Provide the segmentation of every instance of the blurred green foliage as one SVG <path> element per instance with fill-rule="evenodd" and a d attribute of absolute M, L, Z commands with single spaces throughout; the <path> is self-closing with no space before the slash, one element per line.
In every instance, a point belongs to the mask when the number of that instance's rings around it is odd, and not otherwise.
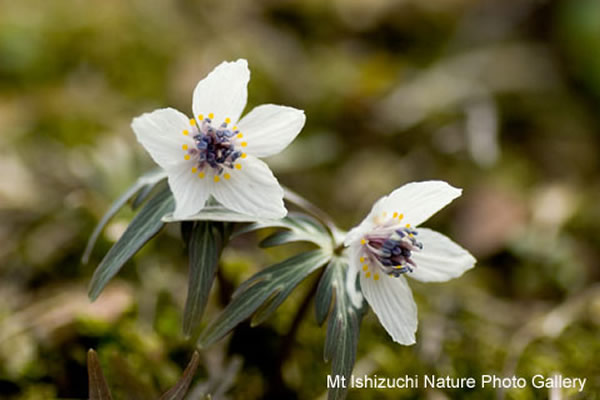
<path fill-rule="evenodd" d="M 564 390 L 566 398 L 599 398 L 600 260 L 600 2 L 593 0 L 532 1 L 418 0 L 152 1 L 0 0 L 0 338 L 0 397 L 12 399 L 86 398 L 86 350 L 95 347 L 116 399 L 156 394 L 172 386 L 193 353 L 193 343 L 180 334 L 187 276 L 185 251 L 176 226 L 170 226 L 134 259 L 93 305 L 84 295 L 95 266 L 133 215 L 125 210 L 108 227 L 88 266 L 78 261 L 94 225 L 117 195 L 153 165 L 128 127 L 133 116 L 168 105 L 190 112 L 192 90 L 197 81 L 221 61 L 247 57 L 252 73 L 248 107 L 267 102 L 290 105 L 307 111 L 307 127 L 286 153 L 269 161 L 281 181 L 325 210 L 346 229 L 361 221 L 375 199 L 408 181 L 440 178 L 465 189 L 462 197 L 428 224 L 448 234 L 478 257 L 478 267 L 448 284 L 412 284 L 418 302 L 420 327 L 415 347 L 394 345 L 371 312 L 363 320 L 355 373 L 388 376 L 435 374 L 452 376 L 561 374 L 588 377 L 585 394 Z M 202 352 L 194 399 L 205 391 L 226 393 L 225 398 L 250 399 L 267 397 L 313 399 L 323 395 L 330 366 L 322 362 L 325 328 L 316 326 L 312 310 L 301 323 L 289 356 L 279 369 L 278 353 L 310 282 L 299 287 L 270 320 L 256 328 L 241 326 L 231 337 Z M 231 289 L 255 272 L 288 255 L 285 249 L 256 250 L 261 234 L 238 237 L 225 251 L 219 282 L 209 302 L 205 319 L 211 319 L 227 302 Z M 390 398 L 547 399 L 548 390 L 519 390 L 350 390 L 349 398 L 372 399 Z"/>

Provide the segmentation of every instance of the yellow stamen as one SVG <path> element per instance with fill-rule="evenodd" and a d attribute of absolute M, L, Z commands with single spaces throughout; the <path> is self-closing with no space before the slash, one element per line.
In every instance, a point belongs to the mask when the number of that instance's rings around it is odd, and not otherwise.
<path fill-rule="evenodd" d="M 216 175 L 214 177 L 214 182 L 218 182 L 220 181 L 220 177 Z"/>
<path fill-rule="evenodd" d="M 365 260 L 365 258 L 364 257 L 360 257 L 360 261 L 362 264 Z"/>
<path fill-rule="evenodd" d="M 238 130 L 238 128 L 239 127 L 235 126 L 233 128 L 234 131 Z"/>
<path fill-rule="evenodd" d="M 410 228 L 412 226 L 410 224 L 406 224 L 406 228 Z"/>
<path fill-rule="evenodd" d="M 190 155 L 188 154 L 187 153 L 184 157 L 185 160 L 190 160 Z"/>
<path fill-rule="evenodd" d="M 205 174 L 204 172 L 200 172 L 198 175 L 198 176 L 200 179 L 204 179 L 205 175 Z"/>
<path fill-rule="evenodd" d="M 375 281 L 379 280 L 379 275 L 378 274 L 374 274 L 373 278 Z"/>
<path fill-rule="evenodd" d="M 361 239 L 361 245 L 365 245 L 366 244 L 366 240 L 365 239 Z"/>
<path fill-rule="evenodd" d="M 400 214 L 398 217 L 399 220 L 402 220 L 404 218 L 404 214 Z"/>
<path fill-rule="evenodd" d="M 228 116 L 226 119 L 225 117 L 225 123 L 228 124 L 232 121 L 231 120 Z"/>
<path fill-rule="evenodd" d="M 214 114 L 213 113 L 209 113 L 208 116 L 209 119 L 213 119 L 214 118 Z"/>
<path fill-rule="evenodd" d="M 243 134 L 241 133 L 240 132 L 237 136 L 237 138 L 241 139 L 242 137 L 243 139 Z"/>
<path fill-rule="evenodd" d="M 367 271 L 368 269 L 368 267 L 365 263 L 365 265 L 363 265 L 362 269 L 364 270 L 362 271 Z"/>
<path fill-rule="evenodd" d="M 187 130 L 183 130 L 183 135 L 188 136 L 189 135 L 189 131 Z"/>
<path fill-rule="evenodd" d="M 199 114 L 198 117 L 199 120 L 202 121 L 204 120 L 204 118 L 203 114 Z"/>
<path fill-rule="evenodd" d="M 398 215 L 398 213 L 396 212 L 393 213 L 393 218 L 396 218 Z"/>
<path fill-rule="evenodd" d="M 196 124 L 196 120 L 192 118 L 191 120 L 190 118 L 190 125 L 195 125 Z"/>
<path fill-rule="evenodd" d="M 192 173 L 196 173 L 197 171 L 197 167 L 193 167 L 192 169 Z"/>
<path fill-rule="evenodd" d="M 232 177 L 231 176 L 229 173 L 225 173 L 224 176 L 225 179 L 228 180 Z"/>
<path fill-rule="evenodd" d="M 370 278 L 371 274 L 371 272 L 366 272 L 365 276 L 366 278 Z"/>
<path fill-rule="evenodd" d="M 247 155 L 246 153 L 242 153 L 241 156 L 242 159 L 244 159 L 248 156 Z"/>
<path fill-rule="evenodd" d="M 241 145 L 242 147 L 246 147 L 247 146 L 247 142 L 242 142 Z"/>
<path fill-rule="evenodd" d="M 235 168 L 239 170 L 243 169 L 242 168 L 242 165 L 238 163 L 236 165 L 235 163 Z"/>
<path fill-rule="evenodd" d="M 183 150 L 188 150 L 188 145 L 187 144 L 183 144 L 182 147 Z"/>

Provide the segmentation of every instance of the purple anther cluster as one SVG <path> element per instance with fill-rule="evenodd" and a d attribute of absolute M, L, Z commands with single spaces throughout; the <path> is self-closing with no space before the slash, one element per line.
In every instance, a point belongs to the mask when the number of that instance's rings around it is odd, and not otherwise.
<path fill-rule="evenodd" d="M 207 165 L 213 168 L 220 175 L 223 171 L 224 167 L 229 168 L 234 168 L 234 162 L 242 155 L 241 151 L 236 150 L 232 138 L 240 131 L 228 129 L 227 123 L 223 123 L 219 128 L 212 127 L 210 118 L 206 118 L 202 121 L 197 134 L 193 136 L 197 148 L 189 150 L 189 154 L 197 155 L 198 159 L 198 168 L 202 169 Z"/>
<path fill-rule="evenodd" d="M 415 237 L 418 235 L 418 231 L 408 228 L 399 228 L 386 238 L 381 238 L 369 239 L 369 246 L 373 255 L 379 262 L 386 274 L 398 277 L 402 274 L 413 271 L 416 266 L 415 262 L 411 259 L 412 253 L 423 249 L 422 243 L 417 241 Z"/>

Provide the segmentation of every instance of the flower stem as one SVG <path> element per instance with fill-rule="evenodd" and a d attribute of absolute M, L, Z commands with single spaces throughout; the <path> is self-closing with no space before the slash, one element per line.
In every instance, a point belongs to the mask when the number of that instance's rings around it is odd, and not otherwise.
<path fill-rule="evenodd" d="M 341 231 L 335 224 L 329 215 L 309 201 L 290 189 L 284 186 L 284 198 L 298 207 L 310 214 L 322 223 L 329 231 L 334 239 L 337 241 L 340 236 Z"/>
<path fill-rule="evenodd" d="M 327 266 L 321 267 L 321 269 L 312 286 L 305 296 L 296 313 L 289 330 L 285 337 L 283 338 L 282 343 L 279 360 L 280 367 L 288 357 L 301 322 L 304 318 L 313 298 L 316 294 L 321 278 Z"/>
<path fill-rule="evenodd" d="M 302 321 L 303 320 L 316 293 L 320 282 L 326 268 L 324 265 L 321 269 L 308 292 L 306 294 L 297 310 L 288 332 L 282 339 L 276 366 L 274 367 L 274 371 L 277 371 L 271 383 L 272 387 L 271 390 L 275 393 L 280 393 L 284 386 L 283 377 L 281 373 L 283 365 L 290 355 L 292 347 L 295 341 L 296 336 Z"/>

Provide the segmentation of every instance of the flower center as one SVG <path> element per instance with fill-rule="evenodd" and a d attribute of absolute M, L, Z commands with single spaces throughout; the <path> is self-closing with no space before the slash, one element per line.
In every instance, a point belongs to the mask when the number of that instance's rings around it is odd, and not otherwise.
<path fill-rule="evenodd" d="M 371 265 L 375 264 L 385 273 L 391 276 L 396 277 L 408 272 L 412 272 L 417 266 L 411 257 L 413 253 L 423 250 L 423 244 L 416 239 L 418 232 L 407 225 L 406 227 L 382 227 L 371 232 L 363 238 L 362 243 L 364 246 L 363 257 L 361 257 L 361 262 L 368 260 Z M 370 277 L 368 264 L 364 264 L 363 269 Z"/>
<path fill-rule="evenodd" d="M 211 167 L 215 176 L 215 181 L 218 181 L 218 176 L 222 174 L 225 169 L 241 169 L 241 164 L 236 164 L 236 160 L 240 158 L 245 158 L 246 154 L 239 150 L 239 147 L 245 147 L 248 143 L 241 141 L 243 135 L 235 126 L 229 129 L 230 119 L 226 118 L 224 122 L 218 127 L 214 127 L 212 119 L 214 117 L 212 113 L 205 118 L 201 115 L 198 116 L 199 124 L 197 124 L 195 118 L 190 120 L 191 127 L 191 132 L 183 131 L 184 136 L 191 135 L 194 141 L 194 147 L 190 149 L 188 145 L 183 145 L 183 149 L 186 153 L 184 158 L 187 160 L 194 160 L 196 165 L 192 170 L 193 174 L 200 170 L 199 177 L 203 178 L 206 170 Z M 224 178 L 228 179 L 230 175 L 226 173 Z"/>

